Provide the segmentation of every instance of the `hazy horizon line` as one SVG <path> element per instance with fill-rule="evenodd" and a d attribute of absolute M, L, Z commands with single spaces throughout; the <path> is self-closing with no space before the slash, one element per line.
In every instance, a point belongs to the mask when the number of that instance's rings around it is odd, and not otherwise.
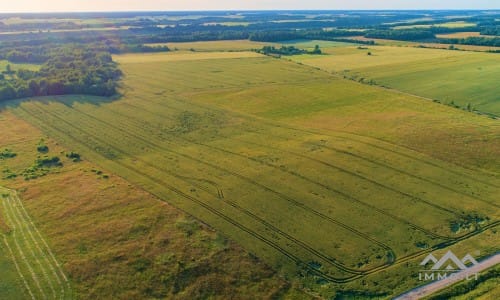
<path fill-rule="evenodd" d="M 233 10 L 231 9 L 225 10 L 215 9 L 193 10 L 188 9 L 184 10 L 151 10 L 147 9 L 141 10 L 96 10 L 80 11 L 76 10 L 70 11 L 22 11 L 0 12 L 0 15 L 13 14 L 53 14 L 76 13 L 135 13 L 152 12 L 159 13 L 163 12 L 168 13 L 201 12 L 299 12 L 303 11 L 314 12 L 324 12 L 347 11 L 368 11 L 366 12 L 375 11 L 395 11 L 393 12 L 402 11 L 500 11 L 500 8 L 473 8 L 467 9 L 461 8 L 435 9 L 415 8 L 413 9 L 237 9 Z"/>

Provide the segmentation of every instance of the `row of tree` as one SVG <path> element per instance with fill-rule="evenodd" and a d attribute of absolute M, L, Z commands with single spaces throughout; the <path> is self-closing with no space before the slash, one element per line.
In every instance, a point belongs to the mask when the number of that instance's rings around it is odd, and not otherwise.
<path fill-rule="evenodd" d="M 417 41 L 429 39 L 434 39 L 435 37 L 434 33 L 429 30 L 422 30 L 410 29 L 406 30 L 402 29 L 393 29 L 389 30 L 373 30 L 366 33 L 365 36 L 366 38 L 389 39 L 396 40 L 413 41 Z"/>
<path fill-rule="evenodd" d="M 265 46 L 261 49 L 256 52 L 261 53 L 267 55 L 279 56 L 283 55 L 287 56 L 290 55 L 311 54 L 317 55 L 322 54 L 322 52 L 319 46 L 320 45 L 316 45 L 314 49 L 310 51 L 309 51 L 302 49 L 297 48 L 293 46 L 281 46 L 281 48 L 277 48 L 273 46 Z"/>
<path fill-rule="evenodd" d="M 437 42 L 449 44 L 475 45 L 483 46 L 500 47 L 500 38 L 498 37 L 468 37 L 467 38 L 463 38 L 441 39 L 437 39 Z"/>

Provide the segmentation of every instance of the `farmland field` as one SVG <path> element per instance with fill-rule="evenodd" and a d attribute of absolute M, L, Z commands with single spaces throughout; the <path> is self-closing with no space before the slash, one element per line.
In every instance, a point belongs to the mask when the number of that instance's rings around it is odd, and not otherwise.
<path fill-rule="evenodd" d="M 234 41 L 225 41 L 203 42 L 194 42 L 172 43 L 151 43 L 145 45 L 152 46 L 163 46 L 165 45 L 172 49 L 183 50 L 187 51 L 192 49 L 198 51 L 248 51 L 252 49 L 259 49 L 268 43 L 254 42 L 246 40 L 236 40 Z"/>
<path fill-rule="evenodd" d="M 0 192 L 2 197 L 2 210 L 9 227 L 9 231 L 0 236 L 2 240 L 1 252 L 7 257 L 11 258 L 10 263 L 14 265 L 18 275 L 15 280 L 12 279 L 13 275 L 7 277 L 6 283 L 20 281 L 24 287 L 17 289 L 20 293 L 15 297 L 36 299 L 40 298 L 69 299 L 73 298 L 70 284 L 59 263 L 44 238 L 34 224 L 31 218 L 22 204 L 16 192 L 4 188 L 0 188 Z M 22 291 L 27 294 L 21 296 Z M 6 294 L 9 294 L 8 287 Z"/>
<path fill-rule="evenodd" d="M 481 35 L 480 32 L 455 32 L 457 33 L 441 34 L 436 35 L 436 37 L 441 38 L 458 38 L 477 37 L 489 37 L 493 38 L 495 36 Z"/>
<path fill-rule="evenodd" d="M 438 27 L 453 28 L 458 28 L 475 26 L 477 24 L 470 22 L 456 21 L 454 22 L 450 22 L 433 24 L 417 25 L 403 25 L 394 27 L 394 29 L 404 29 L 423 28 L 429 28 L 432 26 Z"/>
<path fill-rule="evenodd" d="M 298 277 L 329 297 L 334 289 L 346 291 L 364 289 L 373 295 L 392 296 L 417 284 L 411 273 L 425 254 L 442 247 L 465 244 L 479 236 L 486 236 L 492 244 L 498 237 L 496 230 L 500 218 L 497 194 L 500 183 L 498 176 L 499 128 L 498 122 L 411 96 L 338 78 L 315 68 L 249 53 L 213 53 L 133 54 L 115 57 L 125 75 L 119 100 L 84 96 L 51 97 L 10 102 L 5 106 L 17 116 L 23 118 L 66 147 L 77 151 L 102 168 L 118 175 L 212 226 L 268 263 L 289 279 Z M 359 49 L 340 47 L 337 55 L 315 58 L 299 57 L 305 63 L 344 71 L 332 59 L 346 53 L 344 58 L 361 59 L 354 54 Z M 465 56 L 477 64 L 485 59 L 481 56 L 436 50 L 416 55 L 415 65 L 431 52 L 434 63 L 450 55 Z M 384 70 L 383 56 L 399 49 L 373 48 L 373 66 Z M 405 270 L 403 275 L 380 282 L 398 270 Z M 483 65 L 484 71 L 493 74 L 499 70 Z M 394 63 L 408 64 L 408 56 Z M 468 145 L 457 150 L 455 145 L 464 142 Z"/>
<path fill-rule="evenodd" d="M 260 298 L 267 298 L 273 295 L 286 295 L 291 298 L 304 299 L 309 297 L 289 285 L 264 263 L 206 226 L 110 172 L 87 161 L 86 157 L 76 163 L 63 155 L 69 151 L 44 135 L 36 128 L 3 109 L 0 113 L 0 125 L 3 129 L 0 150 L 8 148 L 18 155 L 12 158 L 0 159 L 0 186 L 9 186 L 9 190 L 0 188 L 0 264 L 2 272 L 0 283 L 0 299 L 32 299 L 30 291 L 36 299 L 43 299 L 42 291 L 50 299 L 61 299 L 62 294 L 60 285 L 64 277 L 55 278 L 45 256 L 52 262 L 52 257 L 46 250 L 46 242 L 70 283 L 70 288 L 63 284 L 64 299 L 127 299 L 144 297 L 190 299 L 209 296 L 217 298 L 250 294 Z M 36 146 L 42 139 L 49 149 L 48 155 L 58 155 L 64 165 L 52 168 L 46 175 L 30 180 L 24 180 L 23 171 L 30 167 L 37 156 Z M 242 282 L 237 287 L 230 283 L 236 278 Z M 40 283 L 41 291 L 33 278 L 33 273 Z M 9 174 L 17 174 L 17 178 L 7 178 Z M 21 260 L 23 253 L 28 260 Z M 40 255 L 38 247 L 45 251 Z M 33 267 L 31 273 L 28 264 Z M 52 288 L 56 294 L 54 298 Z"/>
<path fill-rule="evenodd" d="M 495 78 L 500 77 L 500 56 L 490 53 L 483 53 L 402 47 L 370 46 L 369 49 L 357 49 L 357 47 L 345 47 L 328 49 L 328 55 L 322 56 L 314 56 L 306 55 L 293 58 L 302 63 L 321 68 L 330 72 L 335 72 L 358 80 L 362 78 L 367 81 L 371 80 L 378 84 L 420 96 L 438 100 L 444 103 L 452 102 L 464 109 L 470 102 L 471 108 L 496 115 L 500 115 L 500 104 L 498 97 L 500 90 Z M 367 55 L 368 51 L 372 55 Z"/>

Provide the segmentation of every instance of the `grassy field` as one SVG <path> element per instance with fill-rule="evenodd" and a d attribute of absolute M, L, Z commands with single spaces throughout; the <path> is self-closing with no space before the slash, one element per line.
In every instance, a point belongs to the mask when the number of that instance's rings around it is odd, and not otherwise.
<path fill-rule="evenodd" d="M 422 29 L 429 28 L 432 26 L 438 27 L 453 28 L 458 28 L 475 26 L 476 24 L 474 23 L 462 21 L 456 21 L 454 22 L 438 23 L 434 24 L 414 25 L 403 25 L 394 27 L 394 29 L 413 29 L 418 28 Z"/>
<path fill-rule="evenodd" d="M 28 70 L 37 71 L 39 70 L 41 66 L 40 65 L 32 64 L 22 64 L 12 63 L 6 60 L 0 60 L 0 72 L 6 70 L 6 66 L 9 65 L 10 65 L 12 70 L 16 71 L 20 69 L 24 69 Z"/>
<path fill-rule="evenodd" d="M 264 46 L 269 45 L 273 45 L 279 47 L 283 45 L 291 45 L 303 49 L 311 49 L 318 45 L 322 48 L 341 47 L 354 45 L 349 43 L 325 41 L 311 40 L 296 40 L 273 43 L 255 42 L 247 40 L 236 40 L 234 41 L 224 41 L 192 42 L 170 43 L 158 43 L 146 44 L 149 46 L 168 46 L 171 50 L 188 51 L 212 52 L 243 51 L 249 51 L 255 49 L 260 49 Z"/>
<path fill-rule="evenodd" d="M 239 58 L 233 53 L 173 53 L 148 55 L 126 55 L 116 57 L 125 73 L 121 100 L 74 96 L 9 102 L 6 108 L 33 124 L 68 148 L 73 149 L 112 174 L 116 174 L 209 224 L 264 260 L 288 278 L 297 280 L 324 297 L 354 295 L 362 289 L 373 296 L 389 297 L 418 284 L 411 272 L 418 269 L 418 263 L 427 252 L 452 245 L 464 247 L 477 236 L 491 242 L 499 237 L 493 231 L 499 220 L 497 194 L 500 183 L 498 176 L 499 126 L 496 121 L 410 96 L 337 78 L 317 69 L 267 57 L 251 57 L 243 52 Z M 483 256 L 492 252 L 486 241 Z"/>
<path fill-rule="evenodd" d="M 480 32 L 455 32 L 457 33 L 441 34 L 436 35 L 436 37 L 441 38 L 458 38 L 477 37 L 491 37 L 493 38 L 494 36 L 485 35 L 481 35 Z"/>
<path fill-rule="evenodd" d="M 247 40 L 238 40 L 234 41 L 220 41 L 198 42 L 191 42 L 169 43 L 159 43 L 145 44 L 151 46 L 161 46 L 165 45 L 174 50 L 188 51 L 192 49 L 199 51 L 248 51 L 252 49 L 260 49 L 268 43 L 254 42 Z"/>
<path fill-rule="evenodd" d="M 441 49 L 449 49 L 450 44 L 436 43 L 419 42 L 403 41 L 395 40 L 381 39 L 367 38 L 363 36 L 350 36 L 349 39 L 364 41 L 374 41 L 377 45 L 384 46 L 412 47 L 420 48 L 423 46 L 428 48 Z M 454 45 L 455 49 L 466 51 L 486 52 L 500 50 L 500 47 L 487 46 L 467 45 Z"/>
<path fill-rule="evenodd" d="M 316 56 L 308 55 L 298 56 L 293 59 L 302 63 L 321 68 L 330 72 L 335 72 L 359 80 L 372 81 L 378 84 L 420 96 L 438 100 L 444 103 L 454 103 L 464 108 L 470 103 L 471 108 L 484 112 L 500 115 L 500 104 L 498 97 L 500 89 L 496 83 L 496 78 L 500 76 L 500 56 L 490 53 L 481 53 L 401 47 L 371 46 L 366 49 L 359 49 L 355 47 L 346 47 L 329 49 L 328 56 Z M 367 55 L 368 51 L 372 55 Z"/>
<path fill-rule="evenodd" d="M 53 299 L 51 284 L 57 294 L 61 294 L 59 282 L 64 277 L 52 278 L 52 270 L 45 260 L 47 251 L 45 240 L 71 283 L 72 296 L 79 299 L 112 299 L 165 298 L 188 299 L 210 297 L 217 299 L 255 295 L 260 298 L 270 298 L 279 295 L 300 299 L 309 297 L 287 282 L 254 256 L 194 219 L 107 171 L 87 161 L 85 156 L 82 161 L 74 162 L 64 156 L 67 150 L 24 121 L 4 110 L 0 114 L 0 125 L 3 129 L 0 149 L 10 148 L 18 156 L 0 160 L 0 185 L 18 190 L 17 194 L 11 190 L 0 192 L 0 265 L 2 269 L 2 279 L 0 283 L 0 299 L 31 299 L 30 294 L 16 268 L 16 261 L 36 300 L 43 297 L 26 264 L 30 264 L 47 298 Z M 37 156 L 37 148 L 42 138 L 49 149 L 48 155 L 60 156 L 63 165 L 52 168 L 43 176 L 27 181 L 22 176 L 23 170 L 30 167 Z M 68 288 L 64 284 L 65 298 L 71 298 Z M 8 174 L 18 174 L 16 178 L 10 179 L 6 178 Z M 33 260 L 31 250 L 39 258 Z M 21 259 L 22 253 L 29 259 Z M 39 233 L 43 236 L 43 240 L 39 239 Z"/>
<path fill-rule="evenodd" d="M 31 219 L 15 191 L 0 188 L 0 193 L 2 193 L 2 211 L 9 227 L 9 232 L 1 236 L 3 244 L 2 251 L 10 260 L 10 264 L 14 264 L 18 275 L 17 280 L 21 280 L 23 284 L 23 289 L 20 289 L 24 295 L 19 298 L 29 298 L 36 299 L 41 298 L 64 299 L 72 299 L 73 295 L 71 289 L 70 284 L 60 265 L 46 241 Z"/>

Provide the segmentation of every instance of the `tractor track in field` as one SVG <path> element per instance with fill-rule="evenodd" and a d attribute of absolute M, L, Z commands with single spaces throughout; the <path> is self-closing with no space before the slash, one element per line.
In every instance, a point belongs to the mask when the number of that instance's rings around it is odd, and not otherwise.
<path fill-rule="evenodd" d="M 296 172 L 283 169 L 278 166 L 238 153 L 217 147 L 201 143 L 195 142 L 191 140 L 180 137 L 175 137 L 193 144 L 200 145 L 212 149 L 251 160 L 260 164 L 266 165 L 280 171 L 284 172 L 302 179 L 308 182 L 322 187 L 343 197 L 374 210 L 382 214 L 390 217 L 394 219 L 428 235 L 428 236 L 450 241 L 452 238 L 445 236 L 441 236 L 415 224 L 396 216 L 347 194 L 324 184 L 315 181 Z M 272 147 L 250 142 L 245 141 L 238 139 L 240 141 L 268 148 L 272 148 Z M 106 110 L 110 111 L 128 118 L 134 118 L 129 116 L 125 116 L 121 113 L 115 112 L 106 108 Z M 300 155 L 289 151 L 280 149 L 278 150 L 286 152 L 296 155 Z M 309 159 L 315 160 L 315 159 L 307 157 Z"/>
<path fill-rule="evenodd" d="M 414 160 L 427 164 L 440 169 L 444 169 L 444 167 L 420 157 L 417 157 L 395 150 L 394 147 L 405 149 L 412 153 L 416 152 L 420 155 L 425 155 L 415 150 L 401 145 L 394 144 L 389 141 L 379 138 L 346 131 L 336 130 L 335 133 L 339 133 L 350 136 L 349 137 L 334 135 L 316 130 L 312 129 L 298 128 L 278 122 L 272 121 L 255 116 L 235 111 L 230 111 L 248 120 L 256 121 L 257 119 L 260 124 L 265 123 L 273 127 L 285 128 L 296 131 L 344 139 L 357 142 L 399 155 Z M 458 176 L 465 177 L 470 180 L 497 188 L 500 188 L 500 185 L 485 181 L 464 173 L 457 172 L 453 170 L 445 169 L 449 172 Z M 173 96 L 173 100 L 202 108 L 208 111 L 226 112 L 222 109 L 218 109 L 201 104 L 178 99 Z M 213 88 L 207 88 L 199 90 L 195 90 L 187 92 L 176 92 L 176 96 L 184 98 L 187 95 L 207 90 L 213 90 Z M 382 147 L 366 141 L 353 138 L 354 137 L 373 140 L 379 143 L 387 144 L 390 147 Z M 285 85 L 294 83 L 292 82 L 282 82 Z M 493 203 L 489 202 L 489 204 L 499 207 L 499 206 Z M 236 88 L 237 86 L 228 88 L 228 90 Z M 152 102 L 160 105 L 164 105 L 162 103 Z M 148 82 L 149 86 L 156 86 Z M 146 100 L 151 102 L 151 98 Z M 255 84 L 258 86 L 263 84 Z M 464 168 L 462 165 L 458 167 Z M 159 84 L 158 87 L 162 87 Z M 469 196 L 474 197 L 474 195 Z"/>
<path fill-rule="evenodd" d="M 27 232 L 18 217 L 20 212 L 14 210 L 15 204 L 10 196 L 7 200 L 11 204 L 3 206 L 5 209 L 10 218 L 10 220 L 13 230 L 17 230 L 18 229 L 22 238 L 29 247 L 25 247 L 26 251 L 30 253 L 33 261 L 35 261 L 38 267 L 32 267 L 32 270 L 36 268 L 40 271 L 42 276 L 47 283 L 51 292 L 52 298 L 56 298 L 56 292 L 47 271 L 45 267 L 40 260 L 40 253 L 43 253 L 39 247 L 38 248 L 37 241 L 33 238 L 32 232 Z M 33 242 L 38 249 L 37 254 L 32 246 L 27 242 L 26 242 L 29 238 Z"/>
<path fill-rule="evenodd" d="M 428 250 L 423 250 L 405 257 L 400 257 L 402 258 L 398 259 L 398 262 L 407 260 L 418 256 L 422 254 L 422 253 L 426 253 L 430 251 Z M 433 247 L 430 249 L 436 249 L 443 245 L 447 244 L 451 244 L 454 242 L 456 242 L 462 240 L 462 238 L 457 238 L 453 239 L 448 242 L 441 243 L 436 246 L 438 247 Z M 470 234 L 468 234 L 463 237 L 469 237 L 472 235 Z M 473 235 L 475 233 L 479 233 L 479 231 L 477 232 L 472 232 Z M 494 225 L 496 224 L 491 224 Z"/>
<path fill-rule="evenodd" d="M 303 209 L 332 223 L 347 230 L 356 235 L 378 245 L 380 247 L 390 253 L 388 256 L 390 261 L 381 266 L 389 265 L 394 261 L 395 255 L 392 249 L 388 246 L 357 230 L 321 213 L 309 208 L 301 203 L 269 188 L 261 185 L 250 179 L 245 180 L 269 192 L 271 192 L 279 196 L 283 199 L 289 201 L 294 201 L 296 206 Z M 50 113 L 37 106 L 44 115 L 48 115 L 50 114 L 57 119 L 82 132 L 89 136 L 91 136 L 90 134 L 59 117 L 54 113 Z M 159 171 L 168 173 L 172 176 L 178 178 L 178 175 L 166 169 L 157 166 L 136 157 L 136 160 L 142 161 L 142 163 L 151 167 Z M 349 268 L 338 262 L 335 262 L 336 267 L 346 272 L 357 274 L 362 274 L 368 270 L 359 271 L 355 269 Z M 93 136 L 91 137 L 102 145 L 106 145 L 112 148 L 116 152 L 131 156 L 131 155 L 122 151 L 99 138 Z M 95 118 L 85 113 L 74 110 L 77 113 L 85 115 L 110 127 L 123 132 L 123 129 L 119 129 L 115 126 Z M 146 144 L 157 148 L 164 151 L 172 152 L 172 150 L 155 146 L 141 137 L 136 136 L 134 137 L 141 140 Z M 220 167 L 215 168 L 221 171 L 232 174 L 237 177 L 244 180 L 245 177 L 234 172 L 230 172 Z M 195 160 L 201 163 L 208 164 L 198 160 Z M 313 248 L 308 245 L 309 249 L 315 249 Z M 130 132 L 126 132 L 126 134 L 131 134 Z M 209 164 L 210 167 L 215 165 Z M 305 245 L 307 243 L 301 242 Z M 188 157 L 194 160 L 194 158 Z M 180 180 L 186 181 L 180 178 Z"/>
<path fill-rule="evenodd" d="M 363 276 L 363 275 L 353 275 L 352 277 L 344 278 L 336 278 L 329 275 L 323 273 L 316 269 L 310 267 L 302 261 L 295 256 L 271 241 L 266 239 L 267 238 L 261 236 L 257 238 L 262 241 L 262 237 L 268 242 L 264 242 L 267 244 L 272 243 L 269 245 L 276 249 L 278 248 L 285 251 L 284 255 L 288 257 L 294 261 L 298 264 L 306 268 L 313 273 L 319 275 L 324 278 L 330 281 L 334 282 L 343 283 L 348 282 L 354 280 Z M 489 228 L 491 228 L 498 225 L 500 222 L 495 222 L 486 226 L 457 239 L 456 241 L 446 242 L 414 254 L 404 260 L 399 259 L 391 265 L 398 265 L 403 262 L 440 248 L 444 246 L 451 245 L 457 242 L 473 236 L 478 234 Z M 123 165 L 119 165 L 122 167 L 136 172 L 144 176 L 153 182 L 158 180 L 133 168 Z M 383 270 L 391 266 L 387 265 L 382 265 L 364 273 L 364 275 L 370 274 Z M 243 230 L 252 236 L 252 233 L 258 234 L 245 227 L 247 229 Z M 83 143 L 72 136 L 68 136 L 79 144 Z M 23 109 L 28 115 L 37 120 L 39 120 L 29 112 Z M 51 128 L 61 132 L 64 136 L 68 134 L 56 128 Z M 228 221 L 226 216 L 223 217 L 218 214 L 215 214 L 221 217 L 225 220 Z M 194 199 L 187 194 L 189 200 L 198 200 Z M 201 205 L 210 211 L 209 207 L 205 207 L 205 205 Z M 197 201 L 194 203 L 203 204 Z M 40 123 L 41 127 L 45 124 Z M 92 151 L 92 150 L 85 146 L 84 147 Z M 180 195 L 184 195 L 181 191 Z M 238 225 L 237 227 L 241 229 Z"/>
<path fill-rule="evenodd" d="M 458 176 L 466 178 L 472 181 L 478 182 L 491 187 L 500 188 L 500 185 L 487 181 L 482 180 L 465 173 L 458 172 L 454 170 L 446 168 L 432 161 L 430 161 L 428 156 L 415 150 L 404 146 L 395 144 L 389 141 L 379 138 L 346 131 L 337 130 L 333 131 L 319 130 L 294 127 L 277 121 L 272 121 L 257 116 L 230 110 L 230 112 L 247 120 L 261 124 L 266 124 L 272 127 L 283 128 L 304 133 L 319 135 L 352 141 L 370 146 L 378 149 L 396 154 L 419 162 L 425 164 L 441 169 Z M 229 110 L 219 109 L 188 101 L 184 95 L 176 94 L 176 96 L 184 98 L 184 100 L 180 100 L 175 97 L 170 98 L 171 100 L 199 107 L 208 111 L 226 112 Z M 463 169 L 482 172 L 481 170 L 469 169 L 463 167 L 449 162 L 444 162 L 449 165 L 454 165 Z M 387 147 L 383 147 L 364 140 L 363 139 L 372 140 L 382 144 L 387 145 Z M 158 105 L 164 105 L 162 102 L 154 102 L 150 99 L 145 99 L 146 101 L 154 103 Z M 410 152 L 406 153 L 395 150 L 395 148 L 404 149 Z M 410 155 L 409 153 L 417 153 L 420 156 L 424 156 L 426 158 Z M 337 135 L 333 135 L 333 133 L 337 133 Z"/>
<path fill-rule="evenodd" d="M 452 214 L 458 217 L 462 217 L 462 213 L 446 208 L 410 194 L 388 186 L 366 177 L 362 175 L 345 169 L 324 161 L 302 154 L 269 146 L 256 143 L 237 138 L 229 138 L 231 139 L 235 139 L 242 142 L 280 151 L 286 152 L 293 155 L 308 159 L 337 170 L 369 182 L 380 187 L 402 195 L 406 197 L 426 204 L 435 208 Z M 127 105 L 133 106 L 150 114 L 155 115 L 174 120 L 171 116 L 153 112 L 147 110 L 127 103 Z M 194 144 L 210 147 L 214 147 L 205 144 L 199 143 L 177 136 L 175 137 Z M 377 165 L 383 166 L 405 174 L 410 174 L 381 163 L 377 163 Z M 491 202 L 477 198 L 486 204 L 493 205 Z M 473 197 L 472 196 L 453 190 L 455 192 L 461 195 Z M 114 111 L 108 108 L 104 108 L 116 114 L 122 114 Z M 420 180 L 422 177 L 415 176 L 411 176 Z M 223 149 L 217 148 L 221 151 L 228 151 Z M 257 131 L 248 130 L 256 133 L 260 133 Z M 218 136 L 228 138 L 222 135 Z M 236 152 L 232 154 L 239 155 Z M 431 181 L 427 180 L 429 182 L 437 184 Z M 320 183 L 314 182 L 315 183 L 321 185 Z M 368 158 L 367 161 L 371 161 Z M 273 136 L 273 135 L 266 133 L 267 134 Z"/>
<path fill-rule="evenodd" d="M 432 162 L 425 161 L 419 158 L 414 157 L 407 154 L 396 151 L 392 149 L 381 147 L 377 145 L 354 139 L 305 130 L 295 128 L 276 124 L 249 116 L 243 115 L 244 118 L 250 122 L 255 123 L 258 119 L 259 123 L 258 126 L 262 126 L 262 123 L 267 123 L 268 126 L 289 129 L 297 131 L 301 131 L 312 134 L 361 143 L 369 146 L 414 160 L 431 165 L 434 167 L 468 179 L 490 187 L 500 188 L 500 187 L 492 183 L 485 182 L 476 178 L 472 178 L 466 174 L 456 172 L 438 165 Z M 316 144 L 313 143 L 313 145 L 333 151 L 358 158 L 366 161 L 392 170 L 423 181 L 433 184 L 442 188 L 474 199 L 496 207 L 500 207 L 499 205 L 483 199 L 472 194 L 459 191 L 435 181 L 416 175 L 394 167 L 350 152 L 348 151 L 329 146 Z M 180 113 L 181 110 L 170 105 L 167 105 L 161 102 L 152 102 L 156 105 L 179 111 Z M 127 102 L 122 102 L 122 104 L 132 106 L 152 114 L 158 114 L 150 111 L 142 107 L 131 104 Z M 380 142 L 389 143 L 386 141 L 380 140 L 373 138 L 346 132 L 340 132 L 345 135 L 351 135 L 374 139 Z M 224 112 L 213 108 L 206 108 L 201 105 L 194 104 L 192 105 L 197 106 L 209 111 Z M 278 135 L 274 135 L 267 132 L 265 134 L 281 138 L 285 138 Z M 261 134 L 263 133 L 258 130 L 250 130 L 249 131 Z M 182 103 L 186 103 L 185 101 L 174 99 L 174 100 Z M 404 148 L 411 152 L 415 151 L 410 149 Z M 292 138 L 287 137 L 286 139 L 297 140 Z M 390 144 L 393 148 L 397 145 Z M 151 102 L 151 100 L 144 100 Z"/>
<path fill-rule="evenodd" d="M 9 244 L 6 237 L 4 235 L 3 237 L 3 241 L 9 252 L 11 260 L 12 260 L 15 266 L 17 272 L 22 281 L 24 286 L 28 292 L 28 295 L 29 293 L 31 299 L 34 300 L 36 299 L 31 289 L 29 284 L 21 270 L 21 269 L 12 249 Z"/>
<path fill-rule="evenodd" d="M 487 229 L 495 226 L 498 225 L 498 221 L 487 226 L 486 226 L 481 230 L 480 230 L 473 232 L 455 240 L 455 242 L 458 241 L 471 237 L 471 236 L 479 233 Z M 435 247 L 428 250 L 425 250 L 415 254 L 407 258 L 409 259 L 417 257 L 423 254 L 423 253 L 427 253 L 433 250 L 438 248 L 436 248 Z M 379 271 L 388 267 L 388 266 L 384 265 L 382 266 L 377 268 L 370 272 L 364 273 L 367 274 L 371 274 L 371 273 Z M 454 244 L 454 242 L 446 242 L 448 243 L 443 243 L 438 246 L 443 246 L 444 244 L 449 245 Z M 404 262 L 401 260 L 399 258 L 395 264 L 398 264 Z M 354 280 L 356 278 L 354 278 L 350 280 Z M 314 270 L 312 271 L 316 271 L 318 270 Z M 73 139 L 77 140 L 74 138 L 73 138 Z M 382 149 L 385 150 L 387 149 Z M 345 279 L 340 279 L 343 280 Z"/>
<path fill-rule="evenodd" d="M 71 288 L 67 278 L 47 243 L 31 219 L 18 196 L 16 191 L 3 188 L 0 189 L 8 192 L 8 196 L 4 198 L 2 202 L 6 218 L 12 230 L 12 234 L 13 246 L 9 245 L 9 239 L 4 235 L 4 241 L 10 253 L 18 274 L 31 298 L 36 300 L 40 297 L 43 299 L 71 299 Z M 19 256 L 20 263 L 16 257 Z"/>
<path fill-rule="evenodd" d="M 241 224 L 229 217 L 221 213 L 209 205 L 185 193 L 170 185 L 165 181 L 151 176 L 135 168 L 113 161 L 112 162 L 120 167 L 138 174 L 146 178 L 152 183 L 162 188 L 167 187 L 172 192 L 183 198 L 187 199 L 206 209 L 208 211 L 217 216 L 258 240 L 268 245 L 280 253 L 296 263 L 296 265 L 301 267 L 322 278 L 335 283 L 346 283 L 361 277 L 363 276 L 355 274 L 344 278 L 337 278 L 323 272 L 310 266 L 297 256 L 283 248 L 276 243 L 262 235 Z M 81 144 L 83 143 L 76 138 L 56 128 L 50 127 L 54 130 L 58 131 L 64 135 L 75 141 L 75 142 L 92 151 L 89 147 Z M 26 114 L 30 115 L 30 113 L 24 110 Z M 156 195 L 161 199 L 162 195 Z M 31 115 L 32 119 L 37 117 Z M 185 211 L 187 214 L 191 214 L 189 212 Z"/>
<path fill-rule="evenodd" d="M 140 136 L 131 132 L 134 130 L 127 131 L 114 125 L 107 121 L 102 120 L 85 112 L 76 109 L 72 109 L 77 113 L 85 115 L 89 118 L 106 125 L 107 126 L 126 134 L 133 136 L 133 138 L 141 140 L 146 146 L 167 152 L 170 152 L 175 154 L 208 166 L 218 170 L 232 175 L 252 184 L 253 185 L 272 193 L 289 202 L 326 220 L 345 228 L 353 233 L 370 241 L 389 251 L 392 251 L 390 247 L 351 227 L 319 212 L 296 200 L 280 192 L 274 190 L 252 179 L 238 173 L 201 160 L 185 154 L 173 150 L 147 140 Z M 162 169 L 162 171 L 167 171 L 169 170 Z M 141 129 L 136 127 L 135 129 Z"/>
<path fill-rule="evenodd" d="M 398 264 L 409 260 L 424 254 L 424 253 L 428 253 L 434 250 L 439 249 L 447 245 L 451 245 L 455 243 L 480 233 L 489 228 L 497 226 L 500 222 L 500 221 L 496 221 L 489 224 L 475 231 L 471 232 L 459 237 L 453 238 L 442 236 L 437 235 L 431 232 L 430 234 L 446 241 L 431 247 L 397 259 Z M 403 219 L 400 219 L 400 221 L 404 222 L 408 225 L 414 228 L 418 226 Z M 195 142 L 193 142 L 183 138 L 178 137 L 176 138 L 182 139 L 195 144 L 211 147 L 207 145 Z M 113 111 L 106 107 L 106 110 L 111 111 L 115 113 L 123 116 L 123 114 L 119 113 Z M 226 152 L 232 154 L 237 154 L 229 151 L 225 151 Z M 381 267 L 376 267 L 371 271 L 376 271 L 376 269 Z M 142 127 L 135 127 L 138 129 L 145 129 Z M 213 147 L 212 148 L 224 151 L 224 150 Z M 392 217 L 397 219 L 399 218 L 393 215 Z M 129 105 L 141 109 L 141 108 L 131 105 L 127 103 Z M 89 114 L 76 110 L 87 115 Z M 130 120 L 131 116 L 127 116 Z M 167 117 L 167 116 L 161 115 L 163 117 Z M 380 210 L 381 213 L 385 211 Z M 160 116 L 157 112 L 156 115 Z M 173 118 L 169 116 L 168 116 L 168 118 Z M 344 195 L 350 198 L 348 195 Z M 422 228 L 424 231 L 428 231 Z M 318 185 L 319 183 L 314 182 Z M 155 114 L 150 112 L 149 112 L 151 114 Z M 358 202 L 362 201 L 357 200 Z M 90 116 L 94 118 L 96 117 Z M 391 216 L 391 214 L 387 215 Z"/>

